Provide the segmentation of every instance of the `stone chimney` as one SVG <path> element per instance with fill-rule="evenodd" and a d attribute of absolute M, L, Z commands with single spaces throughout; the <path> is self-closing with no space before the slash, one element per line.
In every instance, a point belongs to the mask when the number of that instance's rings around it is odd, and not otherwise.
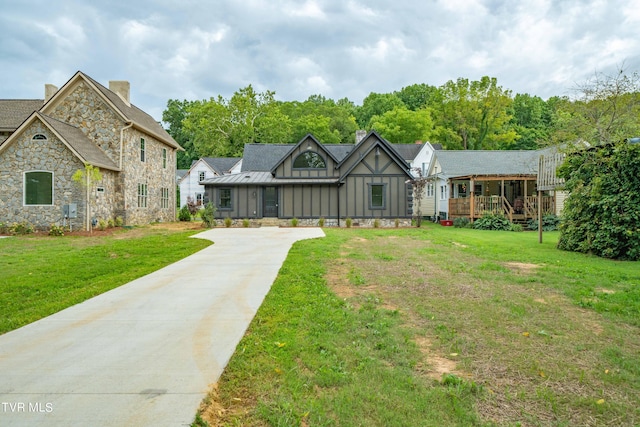
<path fill-rule="evenodd" d="M 109 81 L 109 89 L 113 92 L 120 96 L 125 103 L 130 107 L 130 83 L 127 81 Z"/>
<path fill-rule="evenodd" d="M 367 131 L 365 130 L 356 130 L 355 140 L 356 144 L 360 142 L 367 135 Z"/>
<path fill-rule="evenodd" d="M 415 143 L 416 145 L 420 145 L 423 144 L 423 141 L 419 140 L 416 140 Z"/>
<path fill-rule="evenodd" d="M 52 84 L 45 84 L 45 96 L 44 100 L 45 104 L 58 90 L 58 87 Z"/>

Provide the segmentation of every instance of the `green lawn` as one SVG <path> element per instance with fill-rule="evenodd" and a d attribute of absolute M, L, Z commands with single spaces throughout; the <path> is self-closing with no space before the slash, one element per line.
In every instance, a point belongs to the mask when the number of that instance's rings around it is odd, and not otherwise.
<path fill-rule="evenodd" d="M 187 238 L 196 231 L 179 231 L 146 227 L 129 230 L 120 230 L 109 236 L 91 237 L 69 236 L 54 237 L 30 235 L 0 239 L 0 334 L 15 329 L 133 280 L 187 256 L 209 245 L 210 241 Z"/>
<path fill-rule="evenodd" d="M 327 238 L 295 243 L 278 277 L 218 383 L 203 404 L 193 425 L 355 426 L 580 425 L 638 425 L 640 421 L 640 263 L 618 262 L 556 250 L 557 233 L 544 233 L 545 243 L 537 243 L 537 234 L 470 230 L 429 224 L 421 229 L 326 229 Z"/>

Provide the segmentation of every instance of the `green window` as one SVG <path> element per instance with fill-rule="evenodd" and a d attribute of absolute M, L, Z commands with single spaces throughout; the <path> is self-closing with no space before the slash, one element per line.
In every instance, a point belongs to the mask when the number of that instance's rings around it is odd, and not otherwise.
<path fill-rule="evenodd" d="M 298 169 L 326 169 L 326 163 L 322 156 L 315 152 L 311 151 L 307 151 L 302 153 L 296 157 L 293 164 L 293 168 Z"/>
<path fill-rule="evenodd" d="M 32 172 L 25 172 L 24 177 L 24 205 L 53 205 L 53 173 L 44 171 L 34 171 Z"/>
<path fill-rule="evenodd" d="M 369 209 L 385 209 L 386 199 L 385 190 L 386 184 L 369 184 Z"/>
<path fill-rule="evenodd" d="M 219 209 L 231 210 L 232 208 L 232 189 L 228 188 L 221 188 L 219 191 L 219 196 L 218 205 Z"/>

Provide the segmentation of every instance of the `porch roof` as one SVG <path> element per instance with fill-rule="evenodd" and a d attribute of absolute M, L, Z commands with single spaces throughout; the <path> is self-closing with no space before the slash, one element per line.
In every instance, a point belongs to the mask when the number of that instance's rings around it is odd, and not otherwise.
<path fill-rule="evenodd" d="M 295 184 L 338 184 L 338 178 L 275 178 L 270 172 L 260 171 L 244 172 L 211 178 L 201 181 L 201 184 L 208 186 L 232 186 L 255 185 L 272 185 Z"/>
<path fill-rule="evenodd" d="M 472 150 L 464 151 L 460 150 L 452 151 L 443 150 L 434 153 L 442 170 L 441 174 L 449 178 L 466 178 L 477 177 L 501 179 L 507 177 L 519 177 L 536 176 L 538 167 L 539 151 L 529 150 Z"/>

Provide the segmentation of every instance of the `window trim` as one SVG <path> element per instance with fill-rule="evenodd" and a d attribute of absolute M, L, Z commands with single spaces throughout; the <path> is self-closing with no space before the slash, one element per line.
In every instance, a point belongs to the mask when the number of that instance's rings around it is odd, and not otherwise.
<path fill-rule="evenodd" d="M 161 190 L 160 204 L 161 209 L 167 209 L 169 206 L 169 188 L 165 187 L 162 187 Z"/>
<path fill-rule="evenodd" d="M 146 143 L 144 138 L 140 138 L 140 160 L 141 162 L 145 162 L 146 154 Z"/>
<path fill-rule="evenodd" d="M 295 157 L 292 163 L 292 169 L 297 170 L 327 170 L 327 163 L 325 158 L 316 151 L 303 151 Z M 303 156 L 313 154 L 321 159 L 324 166 L 322 167 L 315 167 L 307 166 L 303 167 L 295 166 L 296 162 Z"/>
<path fill-rule="evenodd" d="M 138 193 L 137 191 L 138 202 L 137 207 L 140 208 L 147 208 L 148 206 L 148 184 L 144 183 L 138 183 Z"/>
<path fill-rule="evenodd" d="M 55 176 L 53 171 L 41 170 L 32 170 L 28 171 L 23 171 L 23 206 L 27 207 L 44 206 L 53 206 L 55 199 Z M 27 202 L 27 174 L 31 173 L 48 173 L 51 178 L 51 203 L 47 204 L 42 204 L 36 203 L 32 204 Z"/>
<path fill-rule="evenodd" d="M 199 182 L 203 181 L 206 177 L 206 175 L 205 171 L 199 171 L 198 174 L 198 182 Z"/>
<path fill-rule="evenodd" d="M 163 169 L 166 169 L 167 167 L 167 150 L 168 149 L 164 148 L 162 150 L 162 165 Z"/>
<path fill-rule="evenodd" d="M 230 211 L 233 210 L 233 188 L 231 187 L 222 187 L 224 188 L 219 188 L 217 196 L 217 206 L 218 210 Z M 229 202 L 228 206 L 223 206 L 222 203 L 222 195 L 223 191 L 228 191 L 229 193 L 229 197 L 228 195 Z"/>
<path fill-rule="evenodd" d="M 37 133 L 33 135 L 31 139 L 33 140 L 44 141 L 48 140 L 48 138 L 45 134 L 41 133 Z"/>
<path fill-rule="evenodd" d="M 368 183 L 368 204 L 369 210 L 385 210 L 386 206 L 387 196 L 386 198 L 387 190 L 386 192 L 387 183 Z M 373 204 L 374 200 L 373 199 L 373 187 L 382 187 L 382 204 L 379 206 Z"/>

